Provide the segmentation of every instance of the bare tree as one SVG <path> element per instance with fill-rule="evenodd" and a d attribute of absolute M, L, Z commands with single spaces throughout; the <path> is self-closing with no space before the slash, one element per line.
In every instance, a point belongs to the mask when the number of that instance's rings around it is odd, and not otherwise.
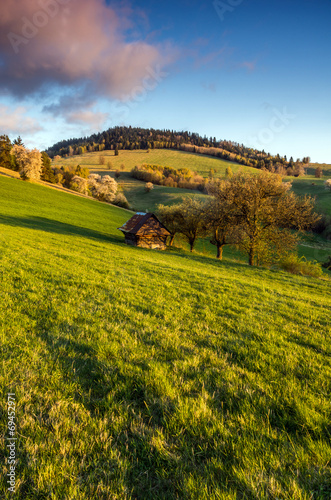
<path fill-rule="evenodd" d="M 157 214 L 161 221 L 166 227 L 170 233 L 170 237 L 169 246 L 172 246 L 174 241 L 175 235 L 179 232 L 180 226 L 180 209 L 181 205 L 179 204 L 168 206 L 160 204 L 157 209 Z"/>
<path fill-rule="evenodd" d="M 178 224 L 179 230 L 178 232 L 182 234 L 188 242 L 190 247 L 190 251 L 192 252 L 196 241 L 198 237 L 206 236 L 206 227 L 204 219 L 204 203 L 195 197 L 186 197 L 183 201 L 178 207 Z"/>
<path fill-rule="evenodd" d="M 206 230 L 212 237 L 210 241 L 217 249 L 217 259 L 222 260 L 224 245 L 233 244 L 236 242 L 236 235 L 235 228 L 238 220 L 236 207 L 232 206 L 227 200 L 220 200 L 215 197 L 215 198 L 206 203 L 204 210 L 204 218 Z M 213 194 L 213 186 L 209 184 L 209 194 Z"/>

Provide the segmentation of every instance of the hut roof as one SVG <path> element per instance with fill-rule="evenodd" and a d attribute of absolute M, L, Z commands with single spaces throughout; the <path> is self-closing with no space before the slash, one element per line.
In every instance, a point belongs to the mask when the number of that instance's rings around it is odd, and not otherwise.
<path fill-rule="evenodd" d="M 150 234 L 151 230 L 150 225 L 147 223 L 152 221 L 149 220 L 152 218 L 158 223 L 158 227 L 153 228 L 157 234 L 170 235 L 170 233 L 162 223 L 158 219 L 153 213 L 148 213 L 138 212 L 133 216 L 122 226 L 117 229 L 121 230 L 124 233 L 136 234 L 141 235 L 145 234 L 145 232 Z M 143 229 L 146 224 L 146 231 Z"/>

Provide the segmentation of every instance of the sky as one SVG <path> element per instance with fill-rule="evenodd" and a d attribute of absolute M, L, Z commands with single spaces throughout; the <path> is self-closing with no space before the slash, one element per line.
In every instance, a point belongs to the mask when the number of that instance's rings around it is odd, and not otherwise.
<path fill-rule="evenodd" d="M 61 140 L 89 135 L 119 125 L 123 125 L 196 132 L 203 136 L 229 140 L 275 154 L 291 156 L 295 159 L 309 156 L 313 162 L 331 163 L 331 29 L 331 0 L 241 0 L 184 1 L 45 0 L 2 0 L 0 6 L 0 134 L 8 134 L 12 140 L 20 134 L 26 146 L 44 149 Z"/>

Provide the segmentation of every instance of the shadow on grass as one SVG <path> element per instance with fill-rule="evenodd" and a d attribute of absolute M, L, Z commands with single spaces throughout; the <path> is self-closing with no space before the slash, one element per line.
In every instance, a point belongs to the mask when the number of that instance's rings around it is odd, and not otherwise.
<path fill-rule="evenodd" d="M 77 386 L 73 398 L 82 405 L 91 413 L 92 418 L 99 419 L 104 415 L 116 415 L 121 407 L 123 422 L 120 426 L 116 424 L 116 430 L 110 429 L 119 452 L 127 458 L 128 465 L 125 479 L 128 489 L 132 490 L 135 498 L 158 499 L 178 499 L 178 486 L 174 485 L 173 477 L 178 464 L 175 458 L 170 458 L 151 445 L 151 435 L 154 431 L 155 426 L 165 426 L 168 415 L 174 411 L 172 404 L 162 404 L 161 395 L 156 388 L 147 384 L 145 374 L 150 368 L 143 362 L 131 362 L 130 366 L 121 367 L 115 359 L 103 361 L 99 359 L 95 348 L 87 343 L 76 340 L 80 327 L 59 320 L 57 312 L 46 307 L 37 321 L 37 331 L 41 340 L 45 342 L 54 366 L 58 363 L 65 379 Z M 87 473 L 89 482 L 97 481 L 98 474 L 97 465 L 91 465 Z M 66 332 L 66 337 L 59 337 L 49 333 L 55 325 L 57 331 Z M 91 462 L 95 463 L 95 455 Z"/>
<path fill-rule="evenodd" d="M 0 215 L 0 223 L 3 224 L 42 231 L 58 234 L 80 236 L 91 239 L 113 243 L 123 243 L 123 238 L 119 235 L 118 237 L 108 235 L 92 229 L 78 226 L 42 217 L 13 217 Z"/>
<path fill-rule="evenodd" d="M 211 265 L 219 269 L 225 266 L 232 265 L 230 266 L 239 270 L 256 269 L 263 270 L 267 270 L 266 268 L 253 266 L 248 266 L 248 264 L 244 262 L 239 262 L 226 257 L 222 260 L 217 259 L 216 257 L 205 255 L 198 254 L 194 252 L 190 252 L 179 247 L 167 247 L 166 254 L 174 255 L 178 257 L 198 263 Z"/>

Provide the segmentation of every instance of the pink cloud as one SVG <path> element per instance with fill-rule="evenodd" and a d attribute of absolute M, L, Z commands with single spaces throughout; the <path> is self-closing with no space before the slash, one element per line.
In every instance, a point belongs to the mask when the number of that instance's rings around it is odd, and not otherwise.
<path fill-rule="evenodd" d="M 27 116 L 28 111 L 25 107 L 19 106 L 15 108 L 0 104 L 0 134 L 4 133 L 9 134 L 18 135 L 22 134 L 32 135 L 42 130 L 43 129 L 37 121 L 31 117 Z"/>
<path fill-rule="evenodd" d="M 122 31 L 130 26 L 128 18 L 121 18 L 121 10 L 118 14 L 102 0 L 29 0 L 15 0 L 15 2 L 3 1 L 0 5 L 0 62 L 1 66 L 0 85 L 3 91 L 9 92 L 19 97 L 24 97 L 39 92 L 49 93 L 50 86 L 54 84 L 62 88 L 76 86 L 83 90 L 84 95 L 120 98 L 123 94 L 127 94 L 146 77 L 147 68 L 165 64 L 171 60 L 172 54 L 143 41 L 127 42 Z"/>
<path fill-rule="evenodd" d="M 67 114 L 67 122 L 70 123 L 83 125 L 87 125 L 93 130 L 100 130 L 103 128 L 106 121 L 109 117 L 108 113 L 97 112 L 92 110 L 85 110 L 83 111 L 73 111 Z"/>
<path fill-rule="evenodd" d="M 252 72 L 256 69 L 257 61 L 244 61 L 238 65 L 238 68 L 244 68 L 248 70 L 250 72 Z"/>

